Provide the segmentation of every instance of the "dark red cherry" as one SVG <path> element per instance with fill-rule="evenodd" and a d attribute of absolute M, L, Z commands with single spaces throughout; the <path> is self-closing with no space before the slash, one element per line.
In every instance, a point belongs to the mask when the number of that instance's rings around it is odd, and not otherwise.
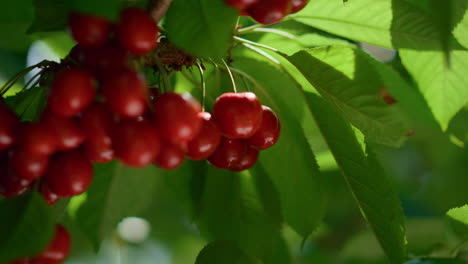
<path fill-rule="evenodd" d="M 84 142 L 86 137 L 85 133 L 80 126 L 77 120 L 72 118 L 67 118 L 59 116 L 46 112 L 41 119 L 45 122 L 54 130 L 57 137 L 58 144 L 57 147 L 58 150 L 63 151 L 70 150 L 78 147 Z"/>
<path fill-rule="evenodd" d="M 113 130 L 113 138 L 115 154 L 122 162 L 131 167 L 143 167 L 152 163 L 160 151 L 160 146 L 161 142 L 157 131 L 155 127 L 147 121 L 134 121 L 127 120 L 116 124 Z"/>
<path fill-rule="evenodd" d="M 81 125 L 86 134 L 85 151 L 90 160 L 97 163 L 106 163 L 112 161 L 114 157 L 114 151 L 112 147 L 112 140 L 111 136 L 113 120 L 112 115 L 104 104 L 93 104 L 84 112 L 81 118 Z"/>
<path fill-rule="evenodd" d="M 9 165 L 14 174 L 21 179 L 32 181 L 44 175 L 48 165 L 49 159 L 49 155 L 32 155 L 20 149 L 15 149 L 10 153 Z"/>
<path fill-rule="evenodd" d="M 116 75 L 109 76 L 104 80 L 102 90 L 105 102 L 113 112 L 123 118 L 136 118 L 143 115 L 146 111 L 149 98 L 149 91 L 147 85 L 143 76 L 134 71 L 127 69 L 122 69 L 114 73 Z"/>
<path fill-rule="evenodd" d="M 18 148 L 25 152 L 35 156 L 46 156 L 51 154 L 56 151 L 59 143 L 55 131 L 48 123 L 42 121 L 35 123 L 22 124 L 20 128 L 18 144 Z"/>
<path fill-rule="evenodd" d="M 65 69 L 57 75 L 52 83 L 48 101 L 48 108 L 55 114 L 67 117 L 71 117 L 81 112 L 93 101 L 95 94 L 94 80 L 88 71 L 79 68 Z"/>
<path fill-rule="evenodd" d="M 309 1 L 310 0 L 291 0 L 291 13 L 296 13 L 300 11 L 305 8 Z"/>
<path fill-rule="evenodd" d="M 156 99 L 154 103 L 154 119 L 162 137 L 183 149 L 185 149 L 189 141 L 191 141 L 199 132 L 202 122 L 198 117 L 198 114 L 200 110 L 199 105 L 194 98 L 187 94 L 182 95 L 170 92 L 163 94 Z"/>
<path fill-rule="evenodd" d="M 263 115 L 261 125 L 253 136 L 247 139 L 248 144 L 252 147 L 261 150 L 263 150 L 275 145 L 279 138 L 281 126 L 279 120 L 277 116 L 273 110 L 266 106 L 262 106 L 263 111 Z"/>
<path fill-rule="evenodd" d="M 240 11 L 241 11 L 254 4 L 258 2 L 258 0 L 225 0 L 225 3 L 230 6 Z"/>
<path fill-rule="evenodd" d="M 48 205 L 52 205 L 56 203 L 60 198 L 59 196 L 51 191 L 46 182 L 42 181 L 40 185 L 40 192 Z"/>
<path fill-rule="evenodd" d="M 7 198 L 15 197 L 20 195 L 27 191 L 30 187 L 31 181 L 17 177 L 12 171 L 9 167 L 8 162 L 8 152 L 0 152 L 0 195 L 1 195 Z"/>
<path fill-rule="evenodd" d="M 224 136 L 235 139 L 248 138 L 253 135 L 261 124 L 262 114 L 262 108 L 260 103 L 255 94 L 250 92 L 245 92 L 243 93 L 226 93 L 218 97 L 213 107 L 213 118 Z"/>
<path fill-rule="evenodd" d="M 0 151 L 8 148 L 13 145 L 16 135 L 15 133 L 19 123 L 19 119 L 18 118 L 13 111 L 9 110 L 7 106 L 0 102 Z"/>
<path fill-rule="evenodd" d="M 67 257 L 69 253 L 71 244 L 71 239 L 70 235 L 66 229 L 61 225 L 56 225 L 55 234 L 53 239 L 45 250 L 37 256 L 32 259 L 32 264 L 55 264 L 62 263 Z"/>
<path fill-rule="evenodd" d="M 182 165 L 182 164 L 184 160 L 184 153 L 179 147 L 167 142 L 168 141 L 163 141 L 161 144 L 161 149 L 154 162 L 155 165 L 160 168 L 164 169 L 169 170 L 177 168 Z"/>
<path fill-rule="evenodd" d="M 272 24 L 280 21 L 289 13 L 290 9 L 290 0 L 260 0 L 258 3 L 251 6 L 247 9 L 247 11 L 253 19 L 260 23 L 265 24 Z"/>
<path fill-rule="evenodd" d="M 223 137 L 222 138 L 219 145 L 215 152 L 210 156 L 208 160 L 211 165 L 217 168 L 224 169 L 228 169 L 232 167 L 239 162 L 240 162 L 245 153 L 246 147 L 245 142 L 241 140 L 237 139 L 230 139 Z"/>
<path fill-rule="evenodd" d="M 98 48 L 91 49 L 87 49 L 84 53 L 84 63 L 88 69 L 89 69 L 101 80 L 108 78 L 113 78 L 115 75 L 115 71 L 116 71 L 122 68 L 128 68 L 130 59 L 130 54 L 124 49 L 115 43 L 109 42 L 104 45 Z"/>
<path fill-rule="evenodd" d="M 91 163 L 80 149 L 61 153 L 54 156 L 50 162 L 45 178 L 46 183 L 52 192 L 62 197 L 67 197 L 80 194 L 86 191 L 91 183 L 93 176 L 93 168 Z"/>
<path fill-rule="evenodd" d="M 213 121 L 210 113 L 206 112 L 200 112 L 197 117 L 202 120 L 201 128 L 198 134 L 194 139 L 189 142 L 187 150 L 186 156 L 193 160 L 203 160 L 208 158 L 215 151 L 218 146 L 221 139 L 221 134 L 219 129 Z"/>
<path fill-rule="evenodd" d="M 82 64 L 85 63 L 87 51 L 87 49 L 77 44 L 71 49 L 68 55 L 68 57 L 78 64 Z"/>
<path fill-rule="evenodd" d="M 148 13 L 141 9 L 131 7 L 123 10 L 120 15 L 120 20 L 116 30 L 118 39 L 123 47 L 135 55 L 143 55 L 154 49 L 156 47 L 159 30 L 156 24 Z"/>
<path fill-rule="evenodd" d="M 73 37 L 81 46 L 86 47 L 96 47 L 104 44 L 107 40 L 109 36 L 110 29 L 110 25 L 108 21 L 103 18 L 93 15 L 73 12 L 70 16 L 69 23 L 70 30 Z"/>
<path fill-rule="evenodd" d="M 235 171 L 241 171 L 249 169 L 255 165 L 258 159 L 259 155 L 259 151 L 250 147 L 247 147 L 247 149 L 245 153 L 242 157 L 240 161 L 229 168 L 230 170 Z"/>

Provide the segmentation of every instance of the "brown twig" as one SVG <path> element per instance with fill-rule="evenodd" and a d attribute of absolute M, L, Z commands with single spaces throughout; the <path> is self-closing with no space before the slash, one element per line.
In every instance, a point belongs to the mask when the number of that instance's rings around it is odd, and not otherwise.
<path fill-rule="evenodd" d="M 167 11 L 169 7 L 172 2 L 172 0 L 150 0 L 149 3 L 149 10 L 151 15 L 156 22 L 159 23 L 160 19 L 164 16 Z"/>

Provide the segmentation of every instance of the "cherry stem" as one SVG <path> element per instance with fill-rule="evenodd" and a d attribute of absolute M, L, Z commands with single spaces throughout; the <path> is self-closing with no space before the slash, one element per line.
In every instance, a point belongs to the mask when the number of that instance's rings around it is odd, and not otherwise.
<path fill-rule="evenodd" d="M 152 0 L 150 1 L 149 2 L 149 7 L 150 13 L 154 21 L 155 21 L 157 25 L 161 19 L 166 13 L 170 6 L 172 2 L 172 0 Z"/>
<path fill-rule="evenodd" d="M 156 54 L 154 57 L 155 60 L 160 73 L 160 78 L 163 77 L 163 81 L 165 88 L 164 90 L 167 91 L 169 91 L 170 87 L 169 81 L 168 78 L 169 78 L 167 74 L 166 70 L 162 64 L 160 59 Z"/>
<path fill-rule="evenodd" d="M 235 36 L 234 35 L 234 39 L 235 39 L 240 42 L 265 49 L 269 50 L 276 53 L 277 54 L 285 58 L 288 58 L 287 54 L 283 53 L 280 51 L 272 47 L 262 44 L 258 43 L 245 39 Z"/>
<path fill-rule="evenodd" d="M 205 105 L 206 89 L 206 85 L 204 75 L 204 71 L 202 65 L 198 62 L 197 61 L 197 65 L 200 72 L 201 83 L 202 87 L 202 111 L 205 111 Z"/>
<path fill-rule="evenodd" d="M 271 28 L 256 28 L 251 31 L 249 31 L 242 34 L 245 34 L 259 32 L 271 33 L 274 34 L 282 36 L 286 38 L 292 39 L 296 39 L 298 37 L 285 31 L 280 30 Z"/>
<path fill-rule="evenodd" d="M 231 80 L 234 92 L 237 93 L 237 88 L 234 77 L 229 66 L 228 65 L 223 58 L 222 61 L 224 64 L 226 68 L 226 70 L 227 70 Z"/>
<path fill-rule="evenodd" d="M 3 96 L 16 82 L 27 74 L 34 69 L 38 67 L 46 66 L 46 65 L 50 64 L 50 61 L 44 60 L 23 70 L 14 75 L 11 79 L 6 82 L 2 88 L 0 88 L 0 94 Z"/>
<path fill-rule="evenodd" d="M 239 34 L 243 34 L 250 33 L 254 31 L 259 28 L 263 28 L 265 27 L 272 26 L 281 22 L 282 22 L 293 19 L 289 16 L 288 16 L 281 20 L 281 21 L 270 24 L 257 24 L 247 27 L 239 29 L 238 32 Z"/>

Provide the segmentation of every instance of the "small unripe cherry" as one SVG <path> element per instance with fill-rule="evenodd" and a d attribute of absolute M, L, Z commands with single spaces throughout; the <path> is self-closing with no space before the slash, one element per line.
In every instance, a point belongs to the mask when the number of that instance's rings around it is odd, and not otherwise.
<path fill-rule="evenodd" d="M 109 36 L 110 29 L 110 25 L 108 21 L 103 18 L 93 15 L 74 12 L 70 14 L 69 22 L 69 26 L 73 37 L 81 46 L 86 47 L 96 47 L 104 44 L 107 40 Z"/>
<path fill-rule="evenodd" d="M 123 10 L 120 15 L 120 21 L 116 28 L 117 36 L 122 46 L 135 55 L 143 55 L 154 49 L 156 47 L 159 30 L 156 24 L 148 13 L 143 10 L 138 8 L 131 7 Z"/>
<path fill-rule="evenodd" d="M 206 112 L 199 112 L 198 117 L 202 122 L 201 128 L 197 136 L 189 142 L 187 150 L 186 156 L 193 160 L 203 160 L 208 158 L 215 151 L 218 146 L 221 139 L 221 134 L 219 129 L 212 119 L 211 113 Z"/>
<path fill-rule="evenodd" d="M 279 138 L 281 126 L 278 118 L 276 114 L 270 108 L 266 106 L 262 106 L 263 112 L 263 117 L 260 126 L 256 132 L 253 136 L 247 139 L 248 144 L 252 147 L 257 149 L 262 150 L 266 149 L 276 144 Z"/>
<path fill-rule="evenodd" d="M 155 165 L 160 168 L 168 170 L 175 169 L 182 165 L 184 161 L 184 153 L 179 147 L 165 141 L 161 143 L 161 149 L 154 162 Z"/>
<path fill-rule="evenodd" d="M 250 147 L 247 147 L 247 149 L 245 153 L 242 157 L 240 161 L 229 168 L 230 170 L 235 171 L 241 171 L 249 169 L 255 165 L 258 159 L 259 155 L 259 151 Z"/>
<path fill-rule="evenodd" d="M 224 169 L 228 169 L 232 167 L 239 162 L 240 162 L 246 151 L 246 146 L 244 141 L 239 139 L 230 139 L 223 137 L 222 138 L 219 145 L 215 152 L 210 156 L 208 160 L 211 165 L 217 168 Z"/>
<path fill-rule="evenodd" d="M 55 233 L 53 239 L 49 244 L 47 248 L 37 256 L 32 259 L 32 264 L 55 264 L 62 263 L 67 257 L 69 253 L 71 244 L 71 239 L 70 235 L 66 229 L 61 225 L 57 224 L 55 229 Z"/>

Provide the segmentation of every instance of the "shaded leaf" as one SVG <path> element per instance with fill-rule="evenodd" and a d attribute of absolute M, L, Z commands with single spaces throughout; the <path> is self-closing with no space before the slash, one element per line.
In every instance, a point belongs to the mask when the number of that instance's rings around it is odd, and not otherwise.
<path fill-rule="evenodd" d="M 37 119 L 44 108 L 46 104 L 46 90 L 42 87 L 34 87 L 27 90 L 23 90 L 15 95 L 6 98 L 5 100 L 8 105 L 15 111 L 17 115 L 21 116 L 21 119 L 27 121 L 32 121 Z"/>
<path fill-rule="evenodd" d="M 68 14 L 70 10 L 69 2 L 64 0 L 33 0 L 34 7 L 35 11 L 35 17 L 33 22 L 27 32 L 29 34 L 37 32 L 42 32 L 62 30 L 66 28 L 68 19 Z"/>
<path fill-rule="evenodd" d="M 201 251 L 196 260 L 195 264 L 244 264 L 261 264 L 262 262 L 246 254 L 239 248 L 233 243 L 222 241 L 218 241 L 209 244 Z"/>
<path fill-rule="evenodd" d="M 454 208 L 449 210 L 446 215 L 446 218 L 450 225 L 452 229 L 459 238 L 464 239 L 468 239 L 468 205 L 464 205 L 464 206 L 458 208 Z"/>
<path fill-rule="evenodd" d="M 406 264 L 464 264 L 467 262 L 466 261 L 459 259 L 438 258 L 422 258 L 420 259 L 416 259 L 403 263 Z"/>

